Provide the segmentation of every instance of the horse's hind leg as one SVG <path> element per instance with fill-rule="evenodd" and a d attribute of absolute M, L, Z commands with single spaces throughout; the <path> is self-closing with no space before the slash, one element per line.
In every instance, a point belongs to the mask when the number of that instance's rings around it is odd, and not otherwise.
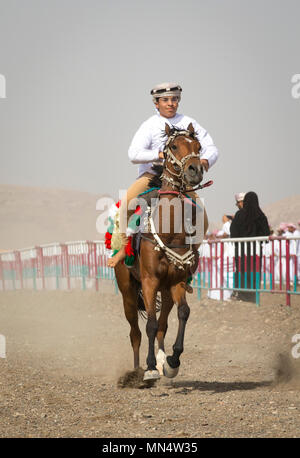
<path fill-rule="evenodd" d="M 138 323 L 137 299 L 137 295 L 132 294 L 128 294 L 123 298 L 124 310 L 126 318 L 129 323 L 131 328 L 130 333 L 130 338 L 134 356 L 134 369 L 137 369 L 139 366 L 139 353 L 141 341 L 141 334 Z"/>
<path fill-rule="evenodd" d="M 141 332 L 139 328 L 138 321 L 138 311 L 137 304 L 138 292 L 135 280 L 131 276 L 129 271 L 124 265 L 120 264 L 115 268 L 118 285 L 123 297 L 123 301 L 124 311 L 126 318 L 130 325 L 130 338 L 133 351 L 134 359 L 134 369 L 137 369 L 139 366 L 139 353 L 141 341 Z"/>
<path fill-rule="evenodd" d="M 180 363 L 180 356 L 184 349 L 184 338 L 186 323 L 188 319 L 190 313 L 190 309 L 187 303 L 185 296 L 185 284 L 180 283 L 171 289 L 172 298 L 177 305 L 178 309 L 178 318 L 179 322 L 178 331 L 177 335 L 176 340 L 173 346 L 173 352 L 172 356 L 168 356 L 165 364 L 164 365 L 164 375 L 170 378 L 174 377 L 178 374 Z"/>

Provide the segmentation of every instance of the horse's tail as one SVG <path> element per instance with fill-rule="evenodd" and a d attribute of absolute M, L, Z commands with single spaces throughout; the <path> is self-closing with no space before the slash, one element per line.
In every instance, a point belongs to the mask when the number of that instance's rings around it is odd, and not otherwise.
<path fill-rule="evenodd" d="M 144 301 L 142 290 L 140 288 L 138 295 L 137 305 L 139 314 L 143 319 L 147 319 L 147 315 L 145 306 Z M 161 300 L 160 296 L 157 295 L 156 300 L 156 313 L 160 312 L 162 303 L 161 304 Z"/>

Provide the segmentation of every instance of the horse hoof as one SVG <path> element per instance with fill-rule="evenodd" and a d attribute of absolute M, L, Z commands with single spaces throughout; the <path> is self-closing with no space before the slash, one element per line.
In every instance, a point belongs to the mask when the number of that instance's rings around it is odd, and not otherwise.
<path fill-rule="evenodd" d="M 168 378 L 172 378 L 176 377 L 179 371 L 179 366 L 175 368 L 173 368 L 168 364 L 167 360 L 166 360 L 163 366 L 163 375 L 167 377 Z"/>
<path fill-rule="evenodd" d="M 156 354 L 156 359 L 157 363 L 156 368 L 161 376 L 163 375 L 163 367 L 166 361 L 166 354 L 162 351 L 164 350 L 159 349 L 157 355 Z"/>
<path fill-rule="evenodd" d="M 193 288 L 190 284 L 186 284 L 185 287 L 186 291 L 190 294 L 193 294 Z"/>
<path fill-rule="evenodd" d="M 156 380 L 160 378 L 160 375 L 158 370 L 146 370 L 144 374 L 143 381 L 154 380 Z"/>

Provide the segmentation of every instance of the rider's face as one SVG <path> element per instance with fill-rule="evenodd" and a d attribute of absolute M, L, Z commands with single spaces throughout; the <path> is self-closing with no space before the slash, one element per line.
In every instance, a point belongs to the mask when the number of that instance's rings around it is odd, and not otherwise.
<path fill-rule="evenodd" d="M 160 115 L 166 118 L 170 118 L 174 117 L 177 111 L 178 106 L 179 102 L 178 101 L 178 97 L 174 96 L 170 97 L 160 97 L 156 103 L 156 107 L 159 111 Z"/>

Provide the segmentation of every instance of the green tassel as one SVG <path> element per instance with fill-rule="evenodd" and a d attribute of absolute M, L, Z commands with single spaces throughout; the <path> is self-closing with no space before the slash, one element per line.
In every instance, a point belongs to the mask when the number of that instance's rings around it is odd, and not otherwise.
<path fill-rule="evenodd" d="M 133 265 L 135 260 L 135 256 L 126 256 L 125 259 L 125 261 L 124 261 L 127 266 L 131 266 Z"/>
<path fill-rule="evenodd" d="M 110 217 L 108 217 L 108 220 L 110 224 L 107 230 L 107 233 L 108 231 L 111 235 L 113 232 L 114 226 L 114 222 L 112 218 Z"/>
<path fill-rule="evenodd" d="M 130 228 L 134 230 L 140 225 L 140 215 L 134 214 L 130 219 L 128 226 Z"/>
<path fill-rule="evenodd" d="M 188 277 L 187 282 L 187 284 L 190 284 L 192 282 L 193 278 L 193 276 L 189 276 L 191 277 Z"/>

